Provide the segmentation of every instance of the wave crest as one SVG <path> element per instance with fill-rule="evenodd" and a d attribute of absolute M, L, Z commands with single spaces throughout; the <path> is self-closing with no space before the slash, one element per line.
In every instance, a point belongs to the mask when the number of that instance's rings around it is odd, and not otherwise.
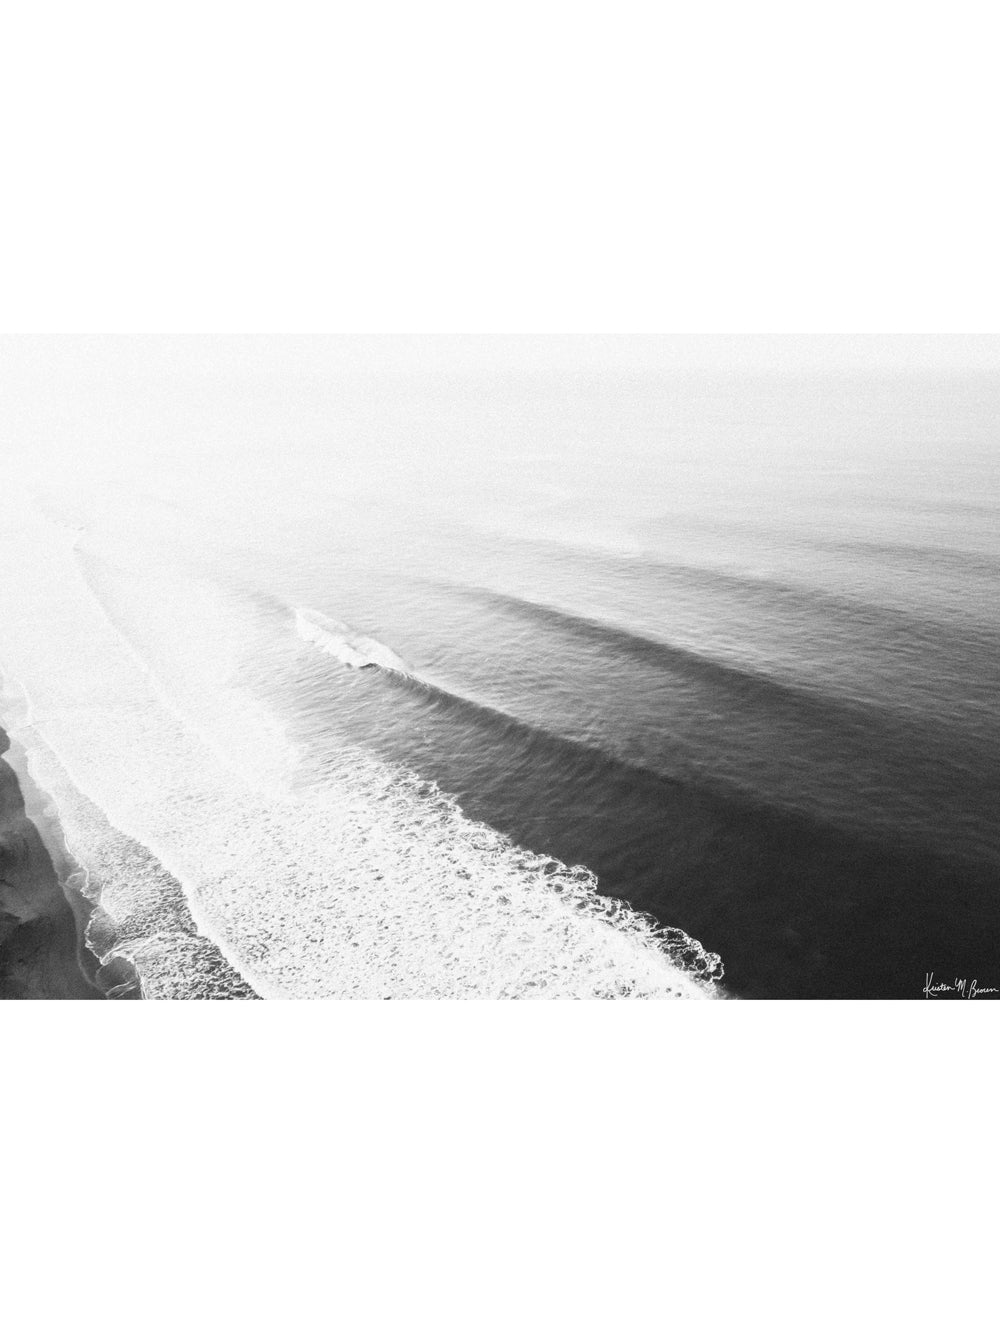
<path fill-rule="evenodd" d="M 628 906 L 600 896 L 592 872 L 523 851 L 494 830 L 465 818 L 457 803 L 417 776 L 350 746 L 339 751 L 316 778 L 288 784 L 272 763 L 258 774 L 248 762 L 255 746 L 272 748 L 257 702 L 249 712 L 238 672 L 241 647 L 259 646 L 271 671 L 295 661 L 287 630 L 222 592 L 208 590 L 183 567 L 150 562 L 151 569 L 102 564 L 97 581 L 74 550 L 74 539 L 20 509 L 17 523 L 0 535 L 0 554 L 11 577 L 0 583 L 0 624 L 5 658 L 32 693 L 31 727 L 22 727 L 35 763 L 47 751 L 57 762 L 42 784 L 56 800 L 69 844 L 103 910 L 94 919 L 93 941 L 103 959 L 112 952 L 132 959 L 147 995 L 234 997 L 252 991 L 267 998 L 708 998 L 722 972 L 719 960 L 679 930 L 662 930 Z M 67 671 L 61 647 L 74 644 L 73 670 Z"/>
<path fill-rule="evenodd" d="M 295 626 L 300 637 L 350 667 L 356 669 L 375 666 L 405 675 L 410 675 L 409 668 L 394 652 L 381 642 L 319 612 L 306 608 L 297 608 L 295 612 Z"/>

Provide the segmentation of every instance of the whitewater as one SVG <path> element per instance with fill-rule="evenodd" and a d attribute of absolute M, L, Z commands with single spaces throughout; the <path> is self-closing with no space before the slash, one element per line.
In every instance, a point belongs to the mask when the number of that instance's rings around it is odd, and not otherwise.
<path fill-rule="evenodd" d="M 352 669 L 377 667 L 409 676 L 410 671 L 406 664 L 387 646 L 347 625 L 308 608 L 298 608 L 295 613 L 295 626 L 299 636 Z"/>
<path fill-rule="evenodd" d="M 107 971 L 117 959 L 132 965 L 145 998 L 708 998 L 720 995 L 721 961 L 679 929 L 667 928 L 602 893 L 591 871 L 524 850 L 485 824 L 466 818 L 456 801 L 412 770 L 348 743 L 317 773 L 253 683 L 299 652 L 330 652 L 344 664 L 406 670 L 393 650 L 320 613 L 243 598 L 135 531 L 96 536 L 49 513 L 27 492 L 10 498 L 0 543 L 0 664 L 4 685 L 0 716 L 27 754 L 30 780 L 49 796 L 65 842 L 67 882 L 94 904 L 87 940 Z"/>

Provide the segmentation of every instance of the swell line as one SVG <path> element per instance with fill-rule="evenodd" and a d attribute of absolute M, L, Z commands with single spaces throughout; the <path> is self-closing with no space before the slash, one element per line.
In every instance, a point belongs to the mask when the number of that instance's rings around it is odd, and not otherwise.
<path fill-rule="evenodd" d="M 723 688 L 738 695 L 748 704 L 765 707 L 777 705 L 796 716 L 808 713 L 820 719 L 867 721 L 876 711 L 858 700 L 833 699 L 803 685 L 779 681 L 766 673 L 749 667 L 729 665 L 695 650 L 662 642 L 604 621 L 555 608 L 543 603 L 485 588 L 449 585 L 452 592 L 517 616 L 523 620 L 562 632 L 627 659 L 643 661 L 673 676 L 699 684 Z"/>
<path fill-rule="evenodd" d="M 513 781 L 535 778 L 540 771 L 559 775 L 560 784 L 600 791 L 603 803 L 611 804 L 613 792 L 627 792 L 630 803 L 637 801 L 641 791 L 649 801 L 660 803 L 669 792 L 671 798 L 703 797 L 734 812 L 769 819 L 780 816 L 817 832 L 845 832 L 835 820 L 823 816 L 817 808 L 780 801 L 775 796 L 762 796 L 759 789 L 700 767 L 690 755 L 685 755 L 680 771 L 657 767 L 645 760 L 629 759 L 599 745 L 570 736 L 426 676 L 400 674 L 380 671 L 372 686 L 432 707 L 432 711 L 448 721 L 464 722 L 488 732 L 491 746 L 499 741 L 505 747 L 504 768 Z M 851 827 L 850 836 L 864 842 L 867 834 L 861 828 Z"/>
<path fill-rule="evenodd" d="M 597 892 L 591 873 L 578 866 L 560 866 L 539 878 L 541 862 L 491 830 L 465 819 L 443 794 L 415 792 L 416 777 L 344 751 L 340 773 L 328 784 L 285 793 L 271 813 L 285 824 L 271 845 L 278 884 L 239 885 L 240 899 L 232 904 L 247 932 L 239 951 L 240 969 L 261 993 L 260 968 L 276 969 L 292 994 L 349 991 L 409 994 L 421 986 L 504 994 L 547 990 L 596 994 L 711 994 L 722 963 L 679 929 L 662 927 Z M 313 953 L 301 961 L 287 948 L 257 956 L 269 928 L 248 915 L 257 898 L 282 922 L 282 934 L 305 939 Z M 128 614 L 122 627 L 105 610 L 105 617 L 155 684 L 150 665 L 130 640 Z M 178 864 L 172 843 L 155 852 L 165 865 Z M 228 891 L 230 867 L 221 864 L 219 887 Z M 255 846 L 263 834 L 250 830 L 239 837 Z M 549 980 L 518 979 L 527 968 Z M 221 862 L 233 849 L 213 842 Z M 256 952 L 245 967 L 244 943 Z M 186 714 L 170 708 L 187 731 Z M 415 943 L 426 936 L 433 942 L 421 951 Z M 317 913 L 327 925 L 311 925 Z M 326 960 L 322 976 L 313 973 Z M 554 952 L 543 947 L 551 937 Z"/>

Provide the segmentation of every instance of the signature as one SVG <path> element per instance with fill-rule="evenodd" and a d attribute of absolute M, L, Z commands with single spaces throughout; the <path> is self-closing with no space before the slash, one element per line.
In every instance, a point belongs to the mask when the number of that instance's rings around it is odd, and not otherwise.
<path fill-rule="evenodd" d="M 925 973 L 924 998 L 935 999 L 950 994 L 963 999 L 974 999 L 980 996 L 1000 994 L 1000 987 L 980 985 L 977 979 L 962 979 L 956 978 L 950 982 L 934 982 L 934 972 Z"/>

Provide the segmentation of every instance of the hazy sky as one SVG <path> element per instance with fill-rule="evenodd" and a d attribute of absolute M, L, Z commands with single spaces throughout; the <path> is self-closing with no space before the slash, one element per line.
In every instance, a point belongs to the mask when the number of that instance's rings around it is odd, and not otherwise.
<path fill-rule="evenodd" d="M 661 337 L 618 335 L 399 335 L 346 337 L 224 336 L 122 336 L 7 338 L 0 340 L 0 356 L 6 365 L 41 378 L 67 372 L 88 376 L 95 373 L 211 376 L 236 372 L 317 374 L 378 369 L 395 370 L 412 374 L 506 370 L 577 371 L 659 371 L 716 370 L 741 373 L 948 372 L 1000 370 L 1000 336 L 992 335 L 666 335 Z"/>
<path fill-rule="evenodd" d="M 374 340 L 360 339 L 356 355 L 363 357 L 369 348 L 411 367 L 442 362 L 478 368 L 496 366 L 608 369 L 743 369 L 751 371 L 927 370 L 1000 369 L 1000 337 L 987 335 L 693 335 L 636 336 L 610 335 L 495 336 L 403 337 L 389 339 L 376 349 Z"/>

